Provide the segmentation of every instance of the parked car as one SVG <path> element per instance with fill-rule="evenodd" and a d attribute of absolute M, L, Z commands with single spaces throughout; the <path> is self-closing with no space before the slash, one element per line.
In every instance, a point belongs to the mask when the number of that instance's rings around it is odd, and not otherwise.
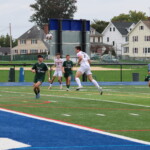
<path fill-rule="evenodd" d="M 106 54 L 102 56 L 101 59 L 103 62 L 116 63 L 120 62 L 119 61 L 116 57 L 110 54 Z"/>

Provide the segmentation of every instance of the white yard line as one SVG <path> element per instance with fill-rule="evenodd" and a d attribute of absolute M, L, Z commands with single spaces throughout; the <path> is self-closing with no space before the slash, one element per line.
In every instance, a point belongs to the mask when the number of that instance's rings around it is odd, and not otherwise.
<path fill-rule="evenodd" d="M 62 114 L 63 116 L 70 117 L 72 115 L 66 114 Z"/>
<path fill-rule="evenodd" d="M 135 116 L 139 116 L 139 114 L 129 113 L 130 115 Z"/>
<path fill-rule="evenodd" d="M 103 114 L 95 114 L 98 116 L 102 116 L 103 117 L 107 115 Z"/>
<path fill-rule="evenodd" d="M 103 102 L 110 103 L 121 104 L 125 105 L 136 106 L 141 107 L 150 108 L 150 106 L 146 105 L 135 104 L 131 103 L 127 103 L 114 101 L 107 100 L 101 99 L 93 99 L 87 98 L 73 97 L 69 97 L 63 96 L 53 95 L 41 94 L 41 96 L 45 96 L 50 97 L 48 96 L 57 97 L 68 99 L 75 99 L 79 100 L 92 101 Z M 2 92 L 6 93 L 4 92 L 11 93 L 15 93 L 18 94 L 16 93 L 24 94 L 33 95 L 33 93 L 29 93 L 19 92 L 5 91 L 0 91 Z M 102 97 L 101 95 L 100 98 Z"/>

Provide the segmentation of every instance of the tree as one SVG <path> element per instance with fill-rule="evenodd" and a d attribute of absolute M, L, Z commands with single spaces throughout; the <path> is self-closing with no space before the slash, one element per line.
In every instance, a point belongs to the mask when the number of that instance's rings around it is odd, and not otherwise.
<path fill-rule="evenodd" d="M 36 0 L 36 3 L 30 5 L 30 7 L 36 12 L 30 17 L 30 21 L 32 22 L 36 22 L 36 24 L 42 27 L 43 23 L 48 23 L 48 19 L 51 18 L 57 18 L 72 19 L 74 16 L 74 14 L 77 10 L 77 8 L 75 4 L 77 3 L 77 0 Z"/>
<path fill-rule="evenodd" d="M 7 34 L 6 36 L 2 35 L 0 37 L 0 47 L 10 47 L 10 36 Z M 17 40 L 12 40 L 12 47 L 18 46 L 17 45 Z"/>
<path fill-rule="evenodd" d="M 113 17 L 111 21 L 117 21 L 132 22 L 139 22 L 141 20 L 147 20 L 148 16 L 146 16 L 146 13 L 140 11 L 136 12 L 138 11 L 134 11 L 130 10 L 128 14 L 121 14 L 117 16 Z"/>
<path fill-rule="evenodd" d="M 91 27 L 93 27 L 95 29 L 97 30 L 95 31 L 99 31 L 97 32 L 102 33 L 105 28 L 106 28 L 109 23 L 109 22 L 99 20 L 95 19 L 95 21 L 94 19 L 91 25 Z"/>

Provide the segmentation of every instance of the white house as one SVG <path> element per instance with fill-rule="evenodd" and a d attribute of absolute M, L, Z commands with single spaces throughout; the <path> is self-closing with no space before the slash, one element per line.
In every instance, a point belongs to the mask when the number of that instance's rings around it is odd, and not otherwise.
<path fill-rule="evenodd" d="M 122 45 L 126 43 L 127 39 L 127 34 L 134 28 L 135 24 L 136 23 L 130 22 L 110 22 L 108 26 L 106 27 L 102 33 L 103 37 L 103 42 L 110 45 L 113 45 L 115 50 L 117 54 L 117 55 L 121 55 L 122 57 L 123 51 Z"/>
<path fill-rule="evenodd" d="M 128 39 L 129 39 L 127 43 L 124 46 L 124 55 L 129 56 L 135 58 L 146 58 L 150 57 L 150 20 L 146 20 L 148 21 L 139 21 L 136 25 L 131 31 L 128 35 Z"/>

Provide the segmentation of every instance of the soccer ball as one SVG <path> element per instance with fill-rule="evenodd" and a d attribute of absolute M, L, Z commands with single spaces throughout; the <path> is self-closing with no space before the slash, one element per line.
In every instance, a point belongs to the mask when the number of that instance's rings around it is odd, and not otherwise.
<path fill-rule="evenodd" d="M 52 40 L 53 36 L 50 32 L 49 34 L 46 35 L 46 40 Z"/>

